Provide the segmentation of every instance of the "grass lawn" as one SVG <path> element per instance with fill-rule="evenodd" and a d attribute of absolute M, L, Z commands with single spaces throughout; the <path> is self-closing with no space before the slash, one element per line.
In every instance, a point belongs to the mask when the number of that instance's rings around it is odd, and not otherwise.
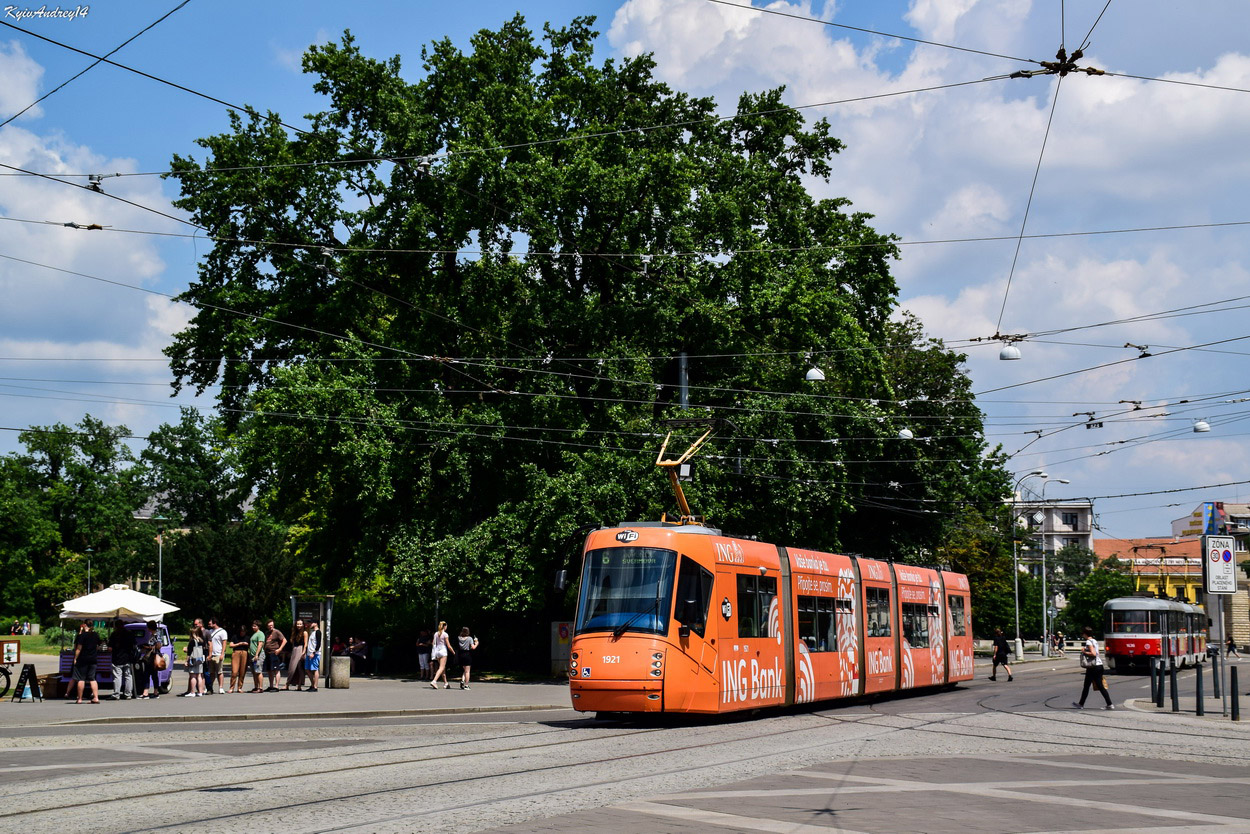
<path fill-rule="evenodd" d="M 20 640 L 22 656 L 30 654 L 49 655 L 59 655 L 60 645 L 59 641 L 49 643 L 45 638 L 44 634 L 38 635 L 0 635 L 4 640 Z M 72 642 L 67 642 L 67 646 L 72 646 Z"/>

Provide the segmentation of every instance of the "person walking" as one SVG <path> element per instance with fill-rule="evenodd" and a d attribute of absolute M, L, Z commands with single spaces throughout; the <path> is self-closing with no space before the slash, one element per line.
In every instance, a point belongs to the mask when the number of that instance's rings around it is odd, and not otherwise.
<path fill-rule="evenodd" d="M 264 634 L 261 630 L 261 623 L 257 620 L 253 620 L 251 627 L 252 631 L 249 641 L 249 656 L 254 682 L 254 686 L 249 693 L 259 693 L 263 691 L 262 685 L 264 666 Z"/>
<path fill-rule="evenodd" d="M 185 650 L 185 666 L 188 673 L 188 687 L 186 692 L 182 693 L 179 697 L 201 697 L 204 693 L 204 668 L 206 656 L 206 643 L 204 631 L 198 618 L 190 633 Z"/>
<path fill-rule="evenodd" d="M 989 680 L 996 680 L 997 668 L 1001 665 L 1007 673 L 1009 682 L 1013 680 L 1011 669 L 1008 663 L 1010 651 L 1009 645 L 1000 628 L 996 628 L 994 632 L 992 670 Z"/>
<path fill-rule="evenodd" d="M 1100 691 L 1106 701 L 1104 709 L 1109 710 L 1115 710 L 1103 677 L 1104 665 L 1098 642 L 1093 636 L 1092 628 L 1086 626 L 1083 630 L 1084 642 L 1080 658 L 1080 663 L 1085 672 L 1082 693 L 1079 701 L 1074 701 L 1073 706 L 1077 709 L 1083 709 L 1085 701 L 1089 693 L 1091 686 Z"/>
<path fill-rule="evenodd" d="M 84 687 L 89 685 L 90 703 L 99 704 L 97 676 L 98 648 L 101 642 L 99 635 L 95 632 L 90 620 L 84 620 L 75 639 L 70 691 L 66 696 L 76 693 L 76 704 L 83 704 Z"/>
<path fill-rule="evenodd" d="M 428 629 L 421 629 L 416 643 L 419 665 L 419 671 L 420 679 L 424 681 L 430 680 L 431 672 L 431 661 L 432 639 Z"/>
<path fill-rule="evenodd" d="M 454 654 L 449 637 L 446 632 L 446 621 L 440 621 L 432 641 L 432 663 L 436 664 L 436 670 L 431 683 L 432 688 L 437 689 L 438 679 L 442 677 L 445 689 L 450 689 L 450 684 L 447 679 L 446 672 L 449 654 Z"/>
<path fill-rule="evenodd" d="M 113 627 L 108 640 L 111 656 L 114 690 L 107 700 L 122 700 L 133 699 L 135 695 L 134 687 L 135 679 L 134 672 L 135 642 L 133 633 L 125 628 L 125 622 L 119 618 L 114 620 Z"/>
<path fill-rule="evenodd" d="M 290 654 L 287 664 L 287 679 L 285 690 L 289 691 L 293 684 L 298 692 L 302 689 L 305 675 L 303 661 L 305 656 L 307 636 L 305 624 L 303 618 L 296 618 L 289 643 L 290 647 Z"/>
<path fill-rule="evenodd" d="M 319 674 L 322 644 L 321 635 L 317 621 L 313 620 L 308 623 L 307 636 L 305 643 L 304 664 L 305 671 L 311 683 L 306 692 L 318 692 L 317 686 Z"/>
<path fill-rule="evenodd" d="M 458 639 L 459 647 L 458 659 L 462 669 L 460 684 L 460 690 L 468 690 L 471 674 L 472 652 L 478 648 L 479 643 L 478 639 L 472 636 L 469 628 L 465 625 L 461 631 Z"/>
<path fill-rule="evenodd" d="M 1234 638 L 1230 636 L 1227 640 L 1226 647 L 1227 652 L 1226 656 L 1241 659 Z"/>
<path fill-rule="evenodd" d="M 265 660 L 264 667 L 268 675 L 269 684 L 264 692 L 276 692 L 280 691 L 276 685 L 281 673 L 282 655 L 288 641 L 281 631 L 277 629 L 273 618 L 266 621 L 266 635 L 264 639 Z"/>
<path fill-rule="evenodd" d="M 206 638 L 208 655 L 205 662 L 205 694 L 224 693 L 224 662 L 228 636 L 226 630 L 221 628 L 215 617 L 209 617 L 207 623 Z"/>
<path fill-rule="evenodd" d="M 238 632 L 229 644 L 231 649 L 231 679 L 230 688 L 226 691 L 231 694 L 242 694 L 249 664 L 249 647 L 248 626 L 240 625 Z"/>

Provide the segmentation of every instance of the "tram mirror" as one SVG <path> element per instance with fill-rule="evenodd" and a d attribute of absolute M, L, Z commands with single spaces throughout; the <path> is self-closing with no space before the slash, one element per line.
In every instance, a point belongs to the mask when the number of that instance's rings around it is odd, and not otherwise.
<path fill-rule="evenodd" d="M 565 590 L 568 584 L 568 570 L 560 570 L 556 572 L 554 580 L 554 590 L 561 591 Z"/>

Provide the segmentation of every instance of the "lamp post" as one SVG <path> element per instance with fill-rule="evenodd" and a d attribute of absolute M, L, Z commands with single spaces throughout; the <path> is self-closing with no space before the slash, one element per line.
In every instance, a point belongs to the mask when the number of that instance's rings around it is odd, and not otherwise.
<path fill-rule="evenodd" d="M 87 582 L 86 593 L 90 595 L 91 579 L 91 554 L 94 552 L 92 547 L 87 547 L 85 553 L 86 551 L 88 565 L 87 576 Z"/>
<path fill-rule="evenodd" d="M 1011 533 L 1013 549 L 1013 581 L 1015 608 L 1015 653 L 1017 662 L 1022 659 L 1023 647 L 1020 630 L 1019 584 L 1018 580 L 1019 574 L 1016 536 L 1017 516 L 1017 498 L 1021 484 L 1029 478 L 1034 477 L 1048 478 L 1048 474 L 1041 470 L 1034 470 L 1021 477 L 1015 484 L 1012 491 L 1011 518 Z"/>
<path fill-rule="evenodd" d="M 1049 657 L 1049 601 L 1047 593 L 1047 576 L 1046 557 L 1047 535 L 1046 529 L 1050 519 L 1045 500 L 1045 488 L 1051 482 L 1058 482 L 1064 484 L 1069 484 L 1071 480 L 1059 478 L 1051 479 L 1047 478 L 1043 484 L 1041 492 L 1043 521 L 1042 522 L 1042 566 L 1041 570 L 1042 588 L 1042 623 L 1043 627 L 1042 652 L 1042 657 Z"/>

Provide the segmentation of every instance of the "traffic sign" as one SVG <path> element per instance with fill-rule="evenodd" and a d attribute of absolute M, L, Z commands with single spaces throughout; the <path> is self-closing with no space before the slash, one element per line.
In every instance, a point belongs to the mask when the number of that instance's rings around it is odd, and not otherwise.
<path fill-rule="evenodd" d="M 1203 563 L 1204 583 L 1207 594 L 1235 594 L 1237 586 L 1234 538 L 1230 536 L 1203 536 Z"/>

